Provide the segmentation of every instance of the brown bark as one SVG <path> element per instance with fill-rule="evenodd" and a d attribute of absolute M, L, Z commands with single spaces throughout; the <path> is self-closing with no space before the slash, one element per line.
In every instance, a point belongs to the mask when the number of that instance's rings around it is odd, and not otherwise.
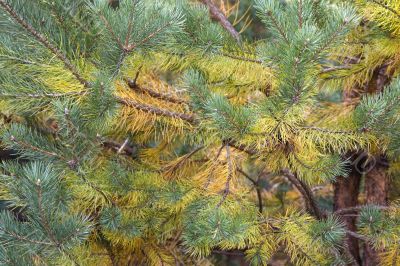
<path fill-rule="evenodd" d="M 339 177 L 337 181 L 334 185 L 335 189 L 334 194 L 334 207 L 335 211 L 339 209 L 355 207 L 358 203 L 359 188 L 362 174 L 366 171 L 365 189 L 367 199 L 367 203 L 371 203 L 375 202 L 381 204 L 386 201 L 387 193 L 387 178 L 381 165 L 377 166 L 372 169 L 363 169 L 364 160 L 359 160 L 363 158 L 362 153 L 356 154 L 358 158 L 353 163 L 353 167 L 348 178 Z M 390 79 L 390 73 L 387 73 L 387 64 L 385 63 L 373 71 L 373 75 L 370 81 L 360 88 L 354 88 L 351 90 L 345 90 L 343 96 L 344 104 L 349 105 L 357 104 L 362 94 L 374 94 L 382 92 L 385 85 L 389 83 Z M 348 235 L 347 237 L 348 251 L 354 259 L 356 263 L 371 266 L 376 265 L 376 251 L 372 250 L 369 246 L 364 246 L 364 256 L 362 262 L 360 256 L 358 240 L 352 236 Z M 356 211 L 348 216 L 341 216 L 349 230 L 356 231 Z"/>
<path fill-rule="evenodd" d="M 388 201 L 388 193 L 389 183 L 388 177 L 386 172 L 387 168 L 387 163 L 381 160 L 379 160 L 373 169 L 366 174 L 365 179 L 365 190 L 366 204 L 373 204 L 383 206 L 387 205 Z M 378 251 L 372 248 L 372 246 L 368 244 L 364 244 L 364 249 L 363 266 L 372 266 L 379 265 L 379 260 Z"/>
<path fill-rule="evenodd" d="M 358 201 L 359 189 L 361 178 L 361 174 L 356 167 L 353 167 L 348 177 L 338 177 L 334 185 L 334 211 L 341 209 L 354 207 L 358 205 Z M 346 244 L 348 248 L 348 255 L 352 256 L 356 264 L 361 265 L 361 259 L 359 251 L 359 246 L 358 239 L 348 234 L 347 235 Z M 357 230 L 356 223 L 356 217 L 351 215 L 346 214 L 341 216 L 342 219 L 346 226 L 348 230 L 354 232 Z"/>
<path fill-rule="evenodd" d="M 282 171 L 282 173 L 296 188 L 300 193 L 304 199 L 307 210 L 310 214 L 314 216 L 318 219 L 322 219 L 325 216 L 318 206 L 316 201 L 315 200 L 312 192 L 308 185 L 303 182 L 298 178 L 296 174 L 291 173 L 289 170 L 286 169 Z"/>
<path fill-rule="evenodd" d="M 208 7 L 212 18 L 219 22 L 222 27 L 226 29 L 233 38 L 239 43 L 240 43 L 240 36 L 239 34 L 223 13 L 213 2 L 212 0 L 199 0 Z"/>

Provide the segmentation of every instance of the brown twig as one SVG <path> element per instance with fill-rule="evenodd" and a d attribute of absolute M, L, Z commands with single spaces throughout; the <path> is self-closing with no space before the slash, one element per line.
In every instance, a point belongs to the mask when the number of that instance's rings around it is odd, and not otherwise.
<path fill-rule="evenodd" d="M 282 169 L 282 174 L 291 182 L 302 195 L 305 201 L 307 210 L 317 218 L 320 219 L 324 217 L 324 215 L 317 205 L 312 192 L 308 186 L 298 178 L 295 174 L 291 173 L 288 169 L 284 169 L 283 171 Z"/>
<path fill-rule="evenodd" d="M 124 151 L 127 155 L 133 156 L 137 151 L 136 147 L 133 147 L 127 144 L 125 145 L 123 145 L 115 141 L 111 140 L 107 140 L 102 142 L 103 146 L 106 147 L 114 149 L 116 151 L 117 151 L 123 147 L 123 150 L 120 152 Z"/>
<path fill-rule="evenodd" d="M 256 63 L 258 64 L 262 64 L 262 60 L 258 59 L 254 59 L 246 57 L 238 56 L 226 53 L 222 53 L 223 56 L 237 60 L 248 62 Z"/>
<path fill-rule="evenodd" d="M 138 110 L 156 115 L 168 117 L 175 118 L 183 120 L 192 124 L 197 124 L 197 120 L 195 116 L 191 114 L 181 113 L 176 112 L 167 110 L 165 109 L 158 108 L 150 105 L 144 104 L 139 103 L 132 100 L 119 97 L 116 97 L 117 101 L 121 104 L 125 105 L 126 106 L 132 107 Z"/>
<path fill-rule="evenodd" d="M 240 43 L 240 35 L 219 8 L 210 0 L 200 0 L 201 2 L 207 6 L 212 17 L 220 23 L 222 27 L 226 29 L 235 40 L 239 43 Z"/>
<path fill-rule="evenodd" d="M 230 154 L 230 145 L 228 144 L 225 145 L 226 149 L 226 158 L 228 166 L 228 174 L 227 179 L 225 184 L 225 188 L 223 194 L 223 195 L 220 201 L 217 205 L 217 208 L 219 208 L 225 200 L 227 197 L 230 191 L 230 183 L 233 177 L 233 167 Z"/>
<path fill-rule="evenodd" d="M 227 141 L 229 145 L 230 146 L 236 149 L 244 152 L 250 155 L 254 155 L 257 154 L 257 150 L 250 148 L 242 144 L 238 144 L 236 141 L 232 140 L 229 140 Z"/>
<path fill-rule="evenodd" d="M 130 79 L 126 79 L 128 85 L 131 89 L 146 93 L 152 97 L 155 98 L 169 102 L 179 104 L 187 104 L 187 101 L 183 99 L 181 99 L 162 93 L 158 92 L 148 88 L 145 88 L 141 86 L 137 85 L 136 81 L 136 77 L 134 80 Z"/>

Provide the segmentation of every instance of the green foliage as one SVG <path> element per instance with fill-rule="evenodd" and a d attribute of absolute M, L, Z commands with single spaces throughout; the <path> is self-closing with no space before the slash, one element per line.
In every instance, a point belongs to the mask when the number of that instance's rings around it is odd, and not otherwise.
<path fill-rule="evenodd" d="M 74 247 L 87 239 L 92 227 L 87 217 L 72 214 L 68 208 L 68 203 L 71 199 L 70 193 L 66 190 L 65 183 L 60 171 L 46 164 L 37 162 L 22 166 L 14 164 L 3 164 L 2 167 L 9 175 L 3 175 L 1 182 L 8 190 L 15 203 L 24 207 L 24 214 L 23 221 L 18 220 L 10 211 L 5 211 L 0 214 L 1 218 L 0 227 L 0 240 L 2 245 L 1 260 L 5 265 L 12 263 L 12 261 L 18 264 L 25 262 L 30 265 L 34 264 L 35 259 L 32 255 L 37 256 L 37 260 L 43 263 L 51 262 L 51 259 L 60 256 L 67 256 L 73 259 L 71 252 Z"/>
<path fill-rule="evenodd" d="M 243 251 L 251 265 L 266 265 L 275 253 L 284 252 L 294 265 L 344 265 L 352 261 L 347 255 L 346 237 L 349 232 L 340 215 L 320 210 L 316 197 L 326 200 L 331 192 L 330 183 L 338 177 L 345 177 L 350 166 L 343 153 L 363 149 L 369 152 L 387 152 L 391 160 L 397 160 L 400 141 L 398 119 L 399 79 L 395 79 L 378 94 L 365 96 L 354 109 L 337 100 L 329 103 L 323 92 L 337 76 L 329 74 L 331 67 L 345 61 L 352 32 L 359 30 L 360 18 L 354 8 L 329 1 L 290 1 L 256 0 L 254 8 L 268 32 L 268 39 L 253 42 L 236 42 L 217 21 L 212 20 L 206 7 L 192 1 L 122 0 L 113 8 L 107 0 L 82 1 L 0 0 L 0 112 L 2 116 L 1 145 L 17 159 L 2 163 L 0 197 L 10 203 L 0 212 L 0 265 L 207 265 L 213 263 L 213 251 Z M 398 208 L 394 205 L 386 208 L 370 206 L 360 208 L 356 235 L 379 249 L 383 262 L 393 261 L 399 247 Z M 357 70 L 373 72 L 356 63 L 355 70 L 342 65 L 344 83 L 358 75 Z M 376 24 L 396 35 L 396 28 L 383 21 L 381 10 L 368 17 L 378 19 Z M 358 10 L 363 11 L 369 4 L 357 3 Z M 387 0 L 388 6 L 397 12 L 396 5 Z M 385 51 L 385 56 L 393 54 L 393 50 Z M 356 42 L 364 42 L 363 35 Z"/>

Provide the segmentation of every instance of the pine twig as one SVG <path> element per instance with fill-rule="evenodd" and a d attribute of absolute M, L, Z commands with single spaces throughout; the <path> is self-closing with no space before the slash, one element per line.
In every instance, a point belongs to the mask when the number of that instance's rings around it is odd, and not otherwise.
<path fill-rule="evenodd" d="M 184 113 L 180 113 L 159 108 L 150 105 L 144 104 L 139 103 L 131 100 L 119 97 L 117 97 L 117 101 L 121 104 L 125 105 L 126 106 L 132 107 L 138 110 L 149 113 L 161 116 L 169 117 L 183 120 L 192 124 L 197 124 L 198 121 L 194 115 Z"/>
<path fill-rule="evenodd" d="M 63 62 L 65 67 L 73 74 L 80 83 L 86 87 L 90 87 L 89 82 L 80 74 L 76 68 L 67 57 L 44 36 L 35 29 L 16 12 L 5 0 L 0 0 L 0 5 L 13 19 L 15 21 L 27 31 L 38 41 L 44 46 L 50 50 L 57 58 Z"/>
<path fill-rule="evenodd" d="M 287 44 L 290 44 L 290 42 L 286 34 L 281 26 L 278 22 L 276 18 L 273 16 L 272 11 L 267 11 L 267 14 L 268 16 L 271 20 L 273 24 Z"/>
<path fill-rule="evenodd" d="M 173 21 L 171 20 L 160 27 L 153 32 L 151 33 L 143 39 L 138 43 L 134 43 L 127 46 L 125 48 L 126 51 L 129 52 L 133 51 L 135 48 L 141 45 L 143 45 L 149 41 L 165 29 L 172 24 Z"/>
<path fill-rule="evenodd" d="M 198 152 L 202 150 L 205 146 L 199 146 L 190 152 L 184 155 L 176 164 L 171 167 L 168 167 L 168 166 L 161 169 L 161 171 L 165 171 L 174 172 L 186 161 L 189 159 Z"/>
<path fill-rule="evenodd" d="M 126 138 L 126 139 L 122 145 L 120 147 L 117 152 L 117 154 L 120 154 L 123 150 L 124 152 L 125 148 L 127 145 L 129 141 L 129 138 Z"/>
<path fill-rule="evenodd" d="M 226 181 L 225 186 L 224 192 L 222 198 L 218 204 L 217 203 L 217 208 L 219 208 L 226 199 L 230 191 L 230 183 L 233 177 L 233 167 L 231 159 L 230 149 L 230 145 L 228 143 L 225 145 L 226 149 L 226 156 L 228 167 L 228 176 Z"/>
<path fill-rule="evenodd" d="M 324 217 L 324 215 L 317 205 L 312 192 L 308 186 L 298 178 L 295 174 L 291 173 L 288 169 L 281 170 L 283 175 L 288 178 L 288 179 L 296 188 L 302 195 L 305 201 L 308 211 L 312 214 L 317 218 L 320 219 Z"/>
<path fill-rule="evenodd" d="M 42 93 L 14 94 L 4 94 L 0 93 L 0 97 L 14 98 L 18 99 L 25 98 L 58 98 L 72 96 L 76 96 L 83 95 L 87 92 L 85 91 L 72 91 L 74 92 L 58 93 Z"/>
<path fill-rule="evenodd" d="M 258 59 L 254 59 L 240 56 L 238 56 L 226 53 L 222 53 L 223 56 L 234 59 L 242 61 L 255 63 L 260 64 L 262 64 L 262 60 Z"/>
<path fill-rule="evenodd" d="M 200 0 L 201 2 L 207 6 L 212 17 L 220 23 L 222 27 L 226 29 L 235 40 L 239 43 L 240 43 L 240 35 L 219 8 L 210 0 Z"/>
<path fill-rule="evenodd" d="M 50 239 L 61 253 L 65 254 L 74 264 L 75 265 L 80 266 L 79 264 L 73 256 L 63 248 L 62 244 L 56 237 L 44 213 L 42 203 L 42 194 L 43 194 L 40 180 L 39 178 L 35 184 L 36 190 L 36 191 L 38 195 L 38 208 L 39 216 L 41 223 L 43 227 Z"/>
<path fill-rule="evenodd" d="M 387 5 L 383 3 L 378 0 L 370 0 L 370 1 L 391 12 L 398 17 L 399 20 L 400 18 L 400 14 L 394 9 Z"/>
<path fill-rule="evenodd" d="M 126 154 L 132 156 L 136 153 L 137 149 L 136 148 L 129 145 L 128 144 L 124 145 L 117 142 L 113 140 L 106 140 L 102 142 L 102 144 L 104 147 L 108 147 L 113 149 L 117 151 L 122 147 L 124 148 L 120 151 L 122 152 L 123 150 L 125 153 Z"/>
<path fill-rule="evenodd" d="M 257 181 L 250 177 L 250 175 L 243 171 L 241 168 L 237 167 L 236 166 L 236 170 L 249 180 L 254 186 L 256 190 L 258 202 L 258 208 L 260 213 L 262 213 L 263 209 L 263 203 L 262 199 L 261 188 L 259 185 L 259 179 L 258 177 Z"/>
<path fill-rule="evenodd" d="M 227 141 L 229 145 L 230 146 L 236 149 L 244 152 L 250 155 L 254 155 L 257 154 L 257 150 L 247 147 L 246 146 L 242 144 L 238 144 L 236 141 L 232 140 L 229 140 Z"/>
<path fill-rule="evenodd" d="M 332 72 L 340 70 L 350 70 L 352 67 L 348 65 L 343 65 L 339 66 L 336 66 L 325 68 L 320 72 L 320 74 Z"/>
<path fill-rule="evenodd" d="M 66 158 L 54 152 L 47 151 L 35 146 L 23 141 L 17 140 L 13 135 L 12 137 L 11 135 L 10 140 L 16 144 L 21 146 L 23 148 L 31 150 L 36 152 L 41 153 L 47 156 L 54 157 L 58 158 L 62 160 L 67 160 Z"/>
<path fill-rule="evenodd" d="M 141 86 L 137 85 L 136 80 L 137 78 L 133 79 L 135 80 L 130 79 L 126 79 L 128 86 L 133 90 L 137 90 L 146 93 L 152 97 L 155 98 L 169 102 L 177 104 L 187 104 L 188 102 L 186 100 L 177 98 L 163 93 L 158 92 L 148 88 L 145 88 Z"/>

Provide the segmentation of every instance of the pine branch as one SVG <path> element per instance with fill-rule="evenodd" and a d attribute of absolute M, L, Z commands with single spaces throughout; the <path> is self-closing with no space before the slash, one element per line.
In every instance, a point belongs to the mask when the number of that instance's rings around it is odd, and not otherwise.
<path fill-rule="evenodd" d="M 367 0 L 370 1 L 391 12 L 392 13 L 400 19 L 400 15 L 396 10 L 385 4 L 377 0 Z"/>
<path fill-rule="evenodd" d="M 130 11 L 127 32 L 125 40 L 125 46 L 126 48 L 129 44 L 129 41 L 131 37 L 133 29 L 133 20 L 134 12 L 137 2 L 138 1 L 133 1 L 132 5 L 133 5 Z"/>
<path fill-rule="evenodd" d="M 61 245 L 60 244 L 56 238 L 50 227 L 48 222 L 44 215 L 42 205 L 42 191 L 40 181 L 41 183 L 40 179 L 38 179 L 35 185 L 36 185 L 36 191 L 38 195 L 38 205 L 39 217 L 44 229 L 53 243 L 57 246 Z"/>
<path fill-rule="evenodd" d="M 250 155 L 255 155 L 257 154 L 257 150 L 249 148 L 242 144 L 238 144 L 236 141 L 232 140 L 227 140 L 228 144 L 232 147 L 236 149 L 244 152 Z"/>
<path fill-rule="evenodd" d="M 41 241 L 35 240 L 33 240 L 27 237 L 19 235 L 14 232 L 11 232 L 2 227 L 0 227 L 0 231 L 3 232 L 8 235 L 18 240 L 23 242 L 24 243 L 28 242 L 34 244 L 39 245 L 43 245 L 50 246 L 54 247 L 55 245 L 54 243 Z M 4 244 L 3 242 L 2 244 Z"/>
<path fill-rule="evenodd" d="M 161 93 L 148 88 L 145 88 L 136 84 L 136 79 L 132 80 L 133 79 L 126 79 L 128 85 L 131 89 L 136 91 L 137 90 L 146 93 L 152 97 L 155 98 L 169 102 L 179 104 L 188 104 L 188 102 L 186 100 L 177 98 L 169 95 L 167 94 Z"/>
<path fill-rule="evenodd" d="M 285 168 L 282 172 L 283 175 L 288 178 L 288 179 L 297 189 L 302 195 L 305 201 L 308 211 L 312 214 L 318 219 L 322 219 L 324 216 L 322 212 L 317 205 L 312 192 L 308 186 L 303 182 L 295 175 Z"/>
<path fill-rule="evenodd" d="M 333 134 L 353 135 L 357 132 L 346 130 L 333 130 L 325 128 L 321 128 L 312 126 L 304 126 L 299 128 L 302 130 L 310 130 L 317 131 L 322 133 Z"/>
<path fill-rule="evenodd" d="M 127 99 L 119 97 L 117 97 L 117 101 L 121 104 L 125 105 L 126 106 L 132 107 L 138 110 L 149 113 L 161 116 L 169 117 L 183 120 L 192 124 L 197 124 L 198 122 L 197 118 L 193 115 L 189 114 L 175 112 L 163 109 L 158 108 L 150 105 L 138 103 L 134 101 Z"/>
<path fill-rule="evenodd" d="M 164 171 L 175 172 L 183 163 L 189 159 L 198 152 L 202 150 L 205 146 L 199 146 L 187 154 L 182 157 L 178 162 L 171 167 L 165 167 L 159 171 Z"/>
<path fill-rule="evenodd" d="M 54 152 L 47 151 L 40 148 L 32 145 L 23 141 L 18 140 L 13 136 L 11 136 L 10 140 L 23 148 L 33 150 L 33 151 L 41 153 L 47 156 L 59 158 L 59 159 L 67 161 L 66 160 L 66 158 Z"/>
<path fill-rule="evenodd" d="M 369 239 L 366 237 L 362 235 L 352 231 L 348 230 L 346 230 L 346 233 L 350 235 L 351 235 L 351 236 L 364 241 L 367 242 L 369 242 Z"/>
<path fill-rule="evenodd" d="M 222 53 L 223 56 L 238 60 L 247 62 L 251 62 L 259 64 L 262 64 L 262 60 L 258 59 L 254 59 L 245 57 L 238 56 L 226 53 Z"/>
<path fill-rule="evenodd" d="M 172 18 L 171 20 L 155 30 L 155 31 L 151 33 L 146 37 L 140 41 L 141 42 L 135 44 L 135 43 L 129 45 L 125 47 L 125 49 L 128 53 L 134 50 L 135 48 L 140 46 L 146 43 L 156 36 L 165 29 L 172 24 L 173 20 Z"/>
<path fill-rule="evenodd" d="M 110 204 L 114 206 L 115 204 L 115 203 L 111 198 L 107 196 L 107 194 L 98 187 L 91 182 L 82 174 L 78 172 L 79 173 L 77 173 L 80 178 L 91 188 L 97 192 Z"/>
<path fill-rule="evenodd" d="M 243 175 L 245 177 L 256 187 L 258 186 L 258 184 L 254 179 L 250 177 L 250 175 L 243 171 L 240 167 L 236 167 L 236 171 L 237 171 Z"/>
<path fill-rule="evenodd" d="M 348 70 L 352 69 L 352 67 L 347 65 L 342 65 L 344 66 L 337 66 L 326 68 L 323 69 L 320 73 L 320 74 L 332 72 L 340 70 Z"/>
<path fill-rule="evenodd" d="M 49 65 L 44 64 L 36 62 L 31 61 L 26 59 L 24 59 L 17 57 L 7 55 L 3 54 L 0 54 L 0 58 L 5 58 L 11 60 L 18 61 L 16 62 L 21 62 L 22 64 L 31 65 L 36 65 L 44 67 L 48 67 Z"/>
<path fill-rule="evenodd" d="M 50 42 L 47 38 L 36 30 L 26 21 L 4 0 L 0 0 L 0 5 L 13 19 L 16 22 L 32 35 L 32 36 L 44 46 L 50 50 L 57 58 L 63 62 L 65 67 L 73 74 L 80 83 L 86 87 L 90 86 L 89 82 L 84 79 L 73 64 L 70 61 L 59 49 L 52 44 Z"/>
<path fill-rule="evenodd" d="M 63 248 L 62 243 L 58 241 L 58 240 L 55 236 L 53 231 L 50 226 L 49 222 L 45 216 L 42 204 L 42 189 L 40 181 L 40 179 L 39 178 L 35 184 L 36 186 L 36 191 L 38 195 L 38 206 L 39 218 L 43 227 L 50 239 L 61 253 L 66 255 L 74 264 L 75 265 L 79 266 L 79 265 L 69 252 L 68 252 Z"/>
<path fill-rule="evenodd" d="M 270 10 L 266 12 L 267 15 L 271 20 L 273 24 L 287 44 L 290 44 L 290 42 L 283 29 L 279 24 L 277 20 L 272 13 Z"/>
<path fill-rule="evenodd" d="M 263 204 L 261 192 L 261 189 L 259 185 L 259 178 L 256 182 L 252 177 L 251 179 L 250 175 L 243 171 L 241 168 L 237 167 L 236 166 L 236 170 L 249 180 L 254 186 L 256 190 L 257 195 L 258 203 L 259 212 L 262 213 L 263 209 Z"/>
<path fill-rule="evenodd" d="M 302 12 L 303 6 L 302 0 L 298 0 L 298 20 L 299 28 L 301 29 L 303 25 L 303 16 Z"/>
<path fill-rule="evenodd" d="M 217 208 L 219 208 L 223 203 L 226 199 L 230 191 L 230 183 L 233 177 L 233 167 L 231 159 L 230 148 L 229 144 L 227 144 L 225 145 L 226 149 L 226 158 L 228 166 L 228 174 L 227 179 L 225 185 L 225 187 L 222 198 L 218 204 L 217 203 Z"/>
<path fill-rule="evenodd" d="M 57 93 L 43 93 L 23 94 L 4 94 L 0 93 L 0 97 L 14 98 L 18 99 L 29 98 L 59 98 L 71 96 L 76 96 L 83 95 L 87 93 L 87 91 L 79 91 L 75 92 Z"/>
<path fill-rule="evenodd" d="M 123 150 L 125 153 L 126 154 L 132 156 L 137 152 L 137 148 L 129 145 L 128 144 L 124 145 L 112 140 L 106 140 L 102 142 L 102 143 L 104 147 L 108 147 L 114 149 L 115 151 L 119 151 L 122 147 L 121 153 Z"/>
<path fill-rule="evenodd" d="M 222 27 L 226 29 L 235 40 L 239 43 L 240 43 L 240 35 L 229 21 L 227 18 L 215 4 L 210 0 L 198 0 L 200 1 L 207 6 L 212 17 L 220 23 Z"/>
<path fill-rule="evenodd" d="M 117 44 L 121 50 L 125 50 L 126 48 L 122 42 L 118 37 L 116 33 L 115 33 L 107 19 L 106 20 L 105 16 L 99 13 L 98 14 L 100 18 L 104 24 L 106 28 L 110 34 L 111 36 Z"/>

